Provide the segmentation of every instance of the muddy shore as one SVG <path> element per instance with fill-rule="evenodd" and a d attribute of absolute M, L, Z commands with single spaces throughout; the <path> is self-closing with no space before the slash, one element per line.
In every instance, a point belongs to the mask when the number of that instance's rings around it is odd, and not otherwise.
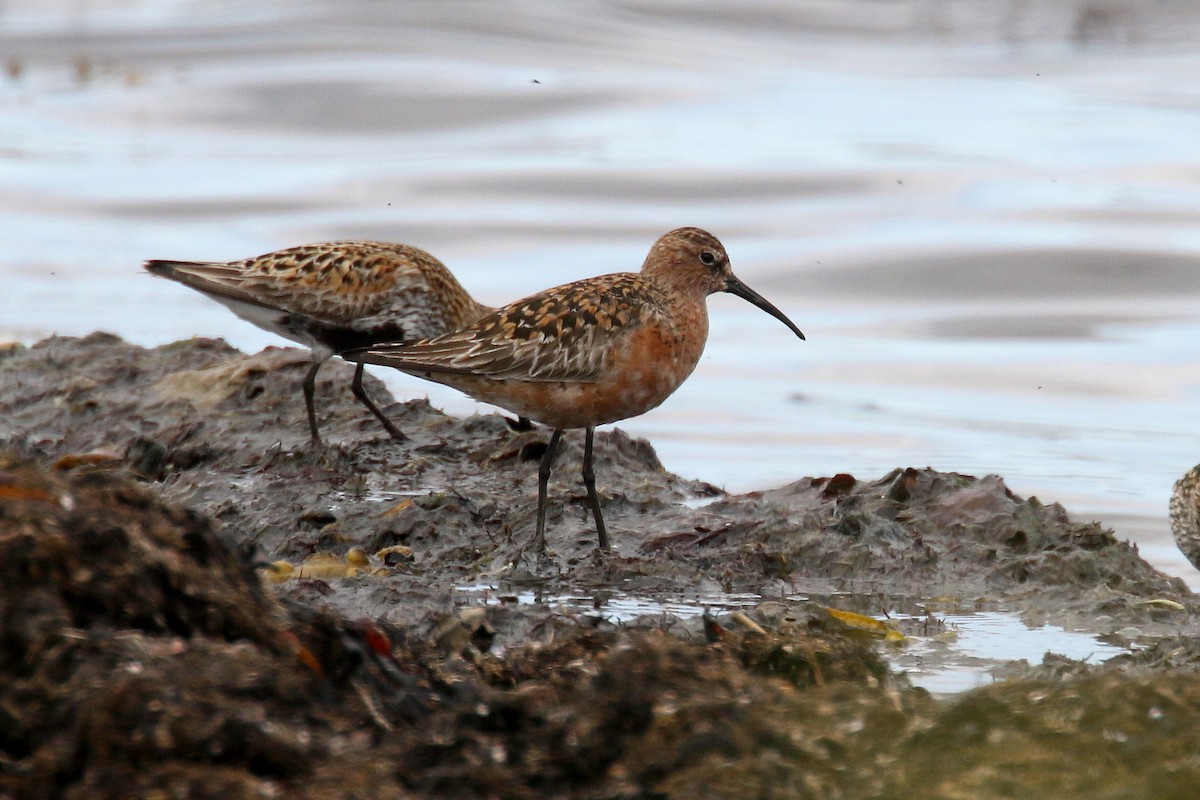
<path fill-rule="evenodd" d="M 350 367 L 332 363 L 317 382 L 326 448 L 310 447 L 299 389 L 308 354 L 281 347 L 246 356 L 218 340 L 194 339 L 147 350 L 99 333 L 7 348 L 0 361 L 0 797 L 356 797 L 891 797 L 1026 797 L 1051 791 L 1118 797 L 1185 797 L 1200 776 L 1197 600 L 1179 579 L 1159 574 L 1113 533 L 1048 502 L 1014 496 L 997 476 L 971 477 L 902 464 L 886 475 L 806 477 L 775 490 L 736 495 L 665 472 L 650 444 L 614 430 L 597 435 L 597 476 L 615 553 L 598 559 L 579 475 L 580 440 L 568 436 L 550 487 L 548 565 L 524 552 L 533 530 L 537 466 L 548 432 L 511 430 L 501 415 L 450 418 L 419 400 L 384 405 L 408 440 L 392 441 L 349 394 Z M 1099 667 L 1048 656 L 1042 666 L 1011 668 L 992 686 L 939 702 L 887 668 L 882 633 L 828 613 L 827 607 L 869 614 L 922 606 L 930 598 L 968 608 L 1000 607 L 1139 648 Z M 741 612 L 680 619 L 660 614 L 613 626 L 601 612 L 614 595 L 697 600 L 724 593 L 760 598 Z M 515 600 L 528 595 L 591 599 L 594 608 Z M 930 616 L 893 620 L 900 633 Z M 387 400 L 382 383 L 369 380 L 371 396 Z"/>

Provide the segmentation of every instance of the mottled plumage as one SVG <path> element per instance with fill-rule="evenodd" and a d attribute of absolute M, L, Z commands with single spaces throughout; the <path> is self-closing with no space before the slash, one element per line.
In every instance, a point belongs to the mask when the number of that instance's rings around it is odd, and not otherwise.
<path fill-rule="evenodd" d="M 1169 506 L 1169 515 L 1172 532 L 1179 549 L 1197 569 L 1200 569 L 1200 464 L 1187 471 L 1175 484 Z"/>
<path fill-rule="evenodd" d="M 440 261 L 425 251 L 401 244 L 371 241 L 337 241 L 294 247 L 235 262 L 216 263 L 152 260 L 144 264 L 149 272 L 175 280 L 223 304 L 246 321 L 312 348 L 313 363 L 302 385 L 312 440 L 319 445 L 320 441 L 313 399 L 316 374 L 324 362 L 339 351 L 386 342 L 411 342 L 435 337 L 463 326 L 494 310 L 475 301 Z M 358 365 L 352 386 L 353 394 L 374 414 L 395 439 L 405 438 L 366 394 L 362 386 L 362 364 Z"/>
<path fill-rule="evenodd" d="M 602 549 L 609 545 L 594 483 L 591 454 L 595 426 L 642 414 L 663 402 L 692 373 L 703 351 L 708 331 L 706 297 L 721 290 L 741 296 L 784 322 L 802 339 L 803 335 L 785 315 L 734 277 L 724 248 L 714 235 L 695 228 L 682 228 L 667 233 L 654 244 L 639 273 L 620 273 L 581 280 L 544 291 L 502 308 L 460 329 L 420 343 L 375 346 L 344 354 L 348 359 L 388 366 L 459 389 L 477 399 L 500 406 L 555 428 L 539 472 L 539 498 L 536 547 L 544 548 L 545 494 L 552 461 L 563 429 L 586 428 L 583 471 Z"/>

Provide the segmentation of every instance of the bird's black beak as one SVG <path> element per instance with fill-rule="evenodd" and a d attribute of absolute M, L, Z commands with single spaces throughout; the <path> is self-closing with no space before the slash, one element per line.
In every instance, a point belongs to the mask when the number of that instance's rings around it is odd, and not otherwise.
<path fill-rule="evenodd" d="M 735 276 L 729 275 L 726 281 L 726 287 L 724 291 L 735 295 L 744 299 L 781 321 L 801 339 L 805 339 L 804 335 L 800 330 L 787 316 L 759 294 L 747 286 Z"/>

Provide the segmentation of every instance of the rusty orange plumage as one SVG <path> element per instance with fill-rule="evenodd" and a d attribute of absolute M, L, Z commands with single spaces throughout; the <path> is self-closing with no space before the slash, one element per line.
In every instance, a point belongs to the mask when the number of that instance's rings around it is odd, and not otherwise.
<path fill-rule="evenodd" d="M 343 354 L 347 359 L 395 367 L 401 371 L 457 388 L 475 398 L 502 407 L 554 429 L 539 471 L 539 500 L 535 545 L 540 553 L 544 548 L 546 490 L 554 455 L 564 429 L 585 428 L 583 475 L 602 550 L 609 547 L 591 462 L 595 426 L 639 415 L 661 404 L 692 373 L 702 354 L 708 333 L 707 296 L 722 291 L 736 294 L 781 320 L 802 340 L 803 333 L 780 311 L 734 276 L 724 247 L 714 235 L 696 228 L 679 228 L 657 239 L 639 272 L 605 275 L 558 286 L 498 309 L 463 328 L 423 342 L 371 346 Z"/>
<path fill-rule="evenodd" d="M 293 247 L 234 262 L 146 261 L 144 266 L 151 273 L 177 281 L 227 306 L 237 315 L 262 328 L 310 347 L 314 361 L 302 384 L 312 441 L 321 444 L 314 404 L 316 374 L 325 361 L 340 351 L 385 342 L 410 342 L 429 339 L 464 326 L 495 310 L 474 300 L 441 261 L 425 251 L 402 244 L 373 241 L 335 241 Z M 359 363 L 352 384 L 353 393 L 397 440 L 405 437 L 367 395 L 362 385 L 363 364 Z"/>

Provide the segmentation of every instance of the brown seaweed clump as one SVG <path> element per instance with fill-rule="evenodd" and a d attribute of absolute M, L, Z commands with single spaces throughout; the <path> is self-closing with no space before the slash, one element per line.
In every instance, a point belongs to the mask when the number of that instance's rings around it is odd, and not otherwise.
<path fill-rule="evenodd" d="M 363 672 L 361 650 L 349 624 L 314 612 L 289 613 L 265 593 L 253 567 L 217 537 L 206 518 L 163 505 L 152 491 L 114 472 L 82 470 L 66 474 L 0 458 L 0 797 L 269 796 L 273 781 L 311 776 L 317 763 L 371 731 L 359 692 L 350 689 L 349 675 Z"/>

